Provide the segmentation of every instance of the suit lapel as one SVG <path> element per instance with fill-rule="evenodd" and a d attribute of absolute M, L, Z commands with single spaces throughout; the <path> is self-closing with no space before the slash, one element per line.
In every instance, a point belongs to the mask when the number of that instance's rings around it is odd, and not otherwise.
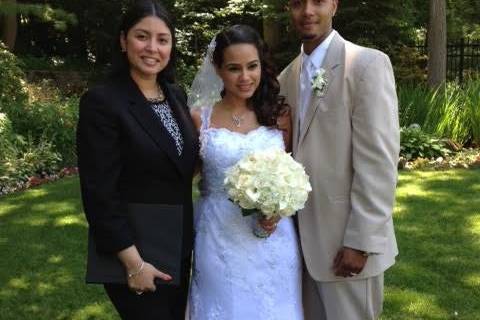
<path fill-rule="evenodd" d="M 301 145 L 313 119 L 319 107 L 327 111 L 328 107 L 327 102 L 332 95 L 336 94 L 336 91 L 332 85 L 341 68 L 337 68 L 343 63 L 342 58 L 344 55 L 344 41 L 337 32 L 333 38 L 328 49 L 324 60 L 321 67 L 326 71 L 327 87 L 325 94 L 319 98 L 313 91 L 312 96 L 301 127 L 300 129 L 297 148 Z"/>
<path fill-rule="evenodd" d="M 300 77 L 301 55 L 298 55 L 296 59 L 293 62 L 292 67 L 292 71 L 289 76 L 291 78 L 287 80 L 287 83 L 292 83 L 296 85 L 288 87 L 288 95 L 293 103 L 291 103 L 292 106 L 296 106 L 291 108 L 292 115 L 291 115 L 293 122 L 293 128 L 292 132 L 293 138 L 293 145 L 292 143 L 293 154 L 295 154 L 297 148 L 298 142 L 299 133 L 300 127 L 299 129 L 298 108 L 299 95 L 300 83 Z"/>
<path fill-rule="evenodd" d="M 126 89 L 129 94 L 129 110 L 130 112 L 140 125 L 148 134 L 157 145 L 159 147 L 165 151 L 168 156 L 182 175 L 184 174 L 184 169 L 180 162 L 180 158 L 172 142 L 169 134 L 162 124 L 134 81 L 130 77 Z"/>

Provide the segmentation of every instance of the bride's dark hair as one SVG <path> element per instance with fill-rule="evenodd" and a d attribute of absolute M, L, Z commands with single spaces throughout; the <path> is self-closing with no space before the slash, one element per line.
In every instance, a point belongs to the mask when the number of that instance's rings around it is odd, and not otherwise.
<path fill-rule="evenodd" d="M 258 87 L 251 98 L 248 99 L 248 106 L 253 109 L 260 125 L 271 126 L 276 126 L 278 117 L 284 114 L 289 108 L 285 102 L 285 98 L 279 95 L 280 87 L 276 77 L 276 71 L 270 57 L 270 53 L 267 46 L 262 39 L 256 30 L 249 26 L 245 25 L 235 25 L 225 29 L 216 36 L 216 43 L 212 58 L 214 63 L 217 67 L 221 67 L 224 61 L 224 50 L 228 47 L 235 44 L 251 44 L 255 46 L 258 52 L 261 66 L 261 79 Z M 224 91 L 221 95 L 224 96 Z"/>

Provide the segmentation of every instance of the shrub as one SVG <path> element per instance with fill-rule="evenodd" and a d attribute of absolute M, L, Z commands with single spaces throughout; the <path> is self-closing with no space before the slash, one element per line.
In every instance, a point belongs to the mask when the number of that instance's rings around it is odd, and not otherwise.
<path fill-rule="evenodd" d="M 480 80 L 469 82 L 463 86 L 453 83 L 448 84 L 444 92 L 440 91 L 435 93 L 435 98 L 436 102 L 430 109 L 425 122 L 425 127 L 429 128 L 428 132 L 432 132 L 440 136 L 447 137 L 463 145 L 469 145 L 475 141 L 480 142 L 480 133 L 477 128 L 480 128 L 480 97 L 479 99 Z"/>
<path fill-rule="evenodd" d="M 413 125 L 407 128 L 403 127 L 401 129 L 401 139 L 400 156 L 404 158 L 408 161 L 419 158 L 434 159 L 438 157 L 444 157 L 451 153 L 451 151 L 447 149 L 444 141 L 422 131 L 419 125 Z"/>
<path fill-rule="evenodd" d="M 2 151 L 0 154 L 0 195 L 9 191 L 21 188 L 28 179 L 33 176 L 39 176 L 51 174 L 59 169 L 59 164 L 61 160 L 61 155 L 54 151 L 53 145 L 44 138 L 42 138 L 37 142 L 30 138 L 26 140 L 23 136 L 15 134 L 12 130 L 11 122 L 5 114 L 0 113 L 0 148 Z"/>
<path fill-rule="evenodd" d="M 20 63 L 14 54 L 8 51 L 4 44 L 0 41 L 0 113 L 3 109 L 3 106 L 15 104 L 15 105 L 20 104 L 25 102 L 28 97 L 24 88 L 25 87 L 24 74 L 20 67 Z"/>
<path fill-rule="evenodd" d="M 420 124 L 425 132 L 438 136 L 451 139 L 465 146 L 474 145 L 480 145 L 480 79 L 469 81 L 462 86 L 454 83 L 449 83 L 444 90 L 432 91 L 423 86 L 416 86 L 410 85 L 400 86 L 398 90 L 400 121 L 401 126 L 408 126 L 414 123 Z"/>
<path fill-rule="evenodd" d="M 0 161 L 0 195 L 12 191 L 23 188 L 30 178 L 36 176 L 46 176 L 59 170 L 59 165 L 61 158 L 59 154 L 53 151 L 52 143 L 42 139 L 39 143 L 33 143 L 32 140 L 26 140 L 20 136 L 16 136 L 16 141 L 12 146 L 13 154 Z"/>
<path fill-rule="evenodd" d="M 22 130 L 18 132 L 22 132 L 27 136 L 33 136 L 35 141 L 40 142 L 43 138 L 51 143 L 55 151 L 61 154 L 64 166 L 76 165 L 75 140 L 76 125 L 78 118 L 78 105 L 79 101 L 77 97 L 73 97 L 62 101 L 42 102 L 37 102 L 30 104 L 28 112 L 28 116 L 30 123 L 34 123 L 34 126 L 29 126 L 29 122 L 24 121 Z"/>
<path fill-rule="evenodd" d="M 427 77 L 426 70 L 427 60 L 427 56 L 421 53 L 417 48 L 402 45 L 397 47 L 392 50 L 395 54 L 391 56 L 396 80 L 400 83 L 412 84 L 425 83 Z"/>
<path fill-rule="evenodd" d="M 177 64 L 177 79 L 186 92 L 188 93 L 189 88 L 195 77 L 197 71 L 197 67 L 195 66 L 190 65 L 186 64 L 183 60 L 180 60 Z"/>
<path fill-rule="evenodd" d="M 467 114 L 471 135 L 471 141 L 473 146 L 480 147 L 480 78 L 476 81 L 471 82 L 466 91 L 466 99 L 465 104 L 468 111 Z"/>
<path fill-rule="evenodd" d="M 410 84 L 399 85 L 397 91 L 399 106 L 400 125 L 403 127 L 407 127 L 415 123 L 423 126 L 427 117 L 429 111 L 431 107 L 435 102 L 435 97 L 434 92 L 430 91 L 426 86 Z"/>
<path fill-rule="evenodd" d="M 8 157 L 10 157 L 14 154 L 12 142 L 13 138 L 13 134 L 12 129 L 11 122 L 6 114 L 0 112 L 0 151 L 1 149 L 0 158 L 0 162 L 1 162 Z"/>
<path fill-rule="evenodd" d="M 12 123 L 13 131 L 16 133 L 26 137 L 30 137 L 33 143 L 39 143 L 42 141 L 49 141 L 54 151 L 61 155 L 63 165 L 68 166 L 76 165 L 75 140 L 75 129 L 78 118 L 78 105 L 79 101 L 78 97 L 62 98 L 56 89 L 43 85 L 40 91 L 29 85 L 30 98 L 31 102 L 19 105 L 9 105 L 6 110 Z M 35 91 L 42 92 L 42 96 L 34 95 Z"/>
<path fill-rule="evenodd" d="M 12 191 L 20 189 L 33 177 L 49 176 L 58 171 L 63 158 L 63 165 L 72 165 L 76 163 L 75 146 L 75 127 L 78 117 L 78 97 L 63 98 L 57 90 L 48 85 L 41 85 L 39 88 L 26 84 L 18 59 L 0 43 L 0 184 L 0 195 Z"/>

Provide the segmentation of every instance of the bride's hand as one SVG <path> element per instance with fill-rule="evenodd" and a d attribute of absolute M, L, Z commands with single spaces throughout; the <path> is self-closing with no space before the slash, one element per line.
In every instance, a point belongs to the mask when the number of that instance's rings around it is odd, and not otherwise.
<path fill-rule="evenodd" d="M 268 219 L 267 219 L 263 217 L 261 218 L 259 218 L 259 223 L 262 228 L 266 231 L 271 234 L 276 230 L 277 225 L 281 218 L 279 217 L 275 217 Z"/>

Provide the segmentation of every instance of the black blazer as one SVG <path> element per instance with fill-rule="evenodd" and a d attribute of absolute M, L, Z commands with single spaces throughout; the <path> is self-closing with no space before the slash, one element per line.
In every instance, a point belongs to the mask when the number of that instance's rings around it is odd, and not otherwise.
<path fill-rule="evenodd" d="M 80 113 L 77 131 L 77 140 L 78 162 L 83 203 L 90 230 L 96 245 L 97 252 L 113 254 L 135 244 L 135 239 L 127 217 L 127 206 L 132 203 L 183 205 L 183 229 L 182 248 L 183 256 L 187 258 L 193 247 L 192 178 L 198 151 L 198 136 L 187 108 L 185 93 L 179 86 L 169 83 L 162 83 L 162 88 L 178 123 L 184 139 L 183 155 L 178 156 L 173 140 L 169 135 L 134 81 L 127 75 L 91 89 L 83 95 L 80 102 Z M 157 230 L 160 234 L 170 230 Z"/>

